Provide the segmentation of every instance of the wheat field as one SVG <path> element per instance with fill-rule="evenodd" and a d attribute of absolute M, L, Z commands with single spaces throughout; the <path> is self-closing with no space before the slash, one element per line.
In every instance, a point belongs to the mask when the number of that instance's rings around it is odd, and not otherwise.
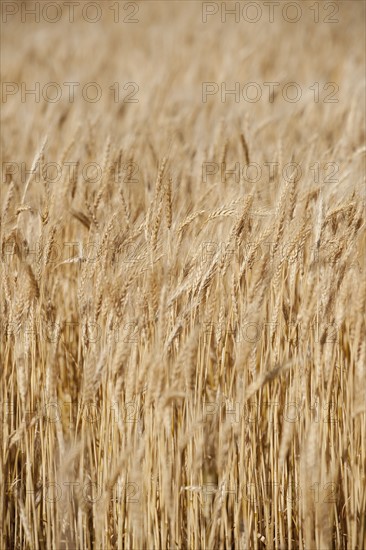
<path fill-rule="evenodd" d="M 175 1 L 83 2 L 75 5 L 72 19 L 64 2 L 2 2 L 1 45 L 2 110 L 1 251 L 1 355 L 0 548 L 48 550 L 125 549 L 247 550 L 252 549 L 366 549 L 365 172 L 365 2 L 280 2 L 270 20 L 267 3 Z M 225 16 L 223 9 L 240 10 Z"/>

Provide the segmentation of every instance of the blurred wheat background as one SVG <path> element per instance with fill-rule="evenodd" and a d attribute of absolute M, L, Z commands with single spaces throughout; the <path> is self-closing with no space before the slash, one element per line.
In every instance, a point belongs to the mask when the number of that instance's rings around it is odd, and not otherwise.
<path fill-rule="evenodd" d="M 311 2 L 298 2 L 303 12 L 299 22 L 287 23 L 280 10 L 271 24 L 262 2 L 263 16 L 255 23 L 214 14 L 204 23 L 202 2 L 120 2 L 120 22 L 113 21 L 117 3 L 104 1 L 100 21 L 90 24 L 77 6 L 71 23 L 65 6 L 58 22 L 21 20 L 21 11 L 35 2 L 17 2 L 19 12 L 2 23 L 1 79 L 6 83 L 2 96 L 1 323 L 1 398 L 0 505 L 2 549 L 306 549 L 364 549 L 366 545 L 365 300 L 365 2 L 328 2 L 338 8 L 336 24 L 325 22 L 324 2 L 318 3 L 320 21 L 315 24 Z M 264 95 L 257 103 L 220 96 L 222 82 L 231 90 L 238 83 L 258 82 Z M 303 92 L 299 102 L 285 101 L 281 92 L 287 82 L 296 82 Z M 49 82 L 57 83 L 64 93 L 58 102 L 46 101 L 41 92 Z M 103 92 L 95 103 L 82 98 L 83 85 L 95 81 Z M 217 82 L 220 92 L 202 99 L 204 82 Z M 329 81 L 338 85 L 337 102 L 325 102 Z M 258 179 L 241 177 L 243 168 L 261 166 Z M 264 82 L 279 82 L 272 102 L 267 98 Z M 85 177 L 85 166 L 99 166 L 101 177 Z M 67 92 L 66 82 L 78 82 L 73 103 Z M 41 98 L 21 92 L 35 88 L 38 81 Z M 319 83 L 320 101 L 314 101 L 313 83 Z M 239 163 L 241 176 L 225 174 Z M 123 101 L 132 91 L 137 102 Z"/>

